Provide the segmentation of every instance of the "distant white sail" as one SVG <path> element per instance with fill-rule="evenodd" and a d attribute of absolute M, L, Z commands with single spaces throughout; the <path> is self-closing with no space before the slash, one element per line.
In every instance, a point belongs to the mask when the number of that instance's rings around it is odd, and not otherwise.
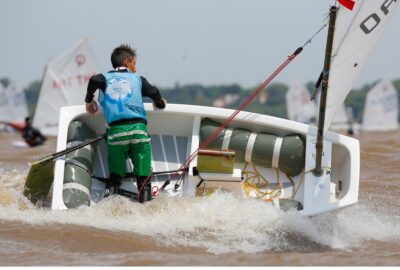
<path fill-rule="evenodd" d="M 63 106 L 80 105 L 84 103 L 88 81 L 93 74 L 97 73 L 99 69 L 94 56 L 91 50 L 87 39 L 83 39 L 82 41 L 49 63 L 46 68 L 37 104 L 33 121 L 33 126 L 41 130 L 43 134 L 50 135 L 57 135 L 59 117 L 59 109 Z"/>
<path fill-rule="evenodd" d="M 305 123 L 309 123 L 315 121 L 316 115 L 316 107 L 314 103 L 310 99 L 310 94 L 306 87 L 302 84 L 296 80 L 289 88 L 286 94 L 286 102 L 288 119 L 296 121 Z"/>
<path fill-rule="evenodd" d="M 368 92 L 366 99 L 363 115 L 362 126 L 362 130 L 367 131 L 383 131 L 394 130 L 398 128 L 398 95 L 396 90 L 393 84 L 388 80 L 382 80 Z"/>
<path fill-rule="evenodd" d="M 0 95 L 0 121 L 11 122 L 15 121 L 18 122 L 23 122 L 28 115 L 28 109 L 25 94 L 22 88 L 18 87 L 14 81 L 11 81 L 7 87 L 3 88 L 1 84 Z"/>
<path fill-rule="evenodd" d="M 351 90 L 356 79 L 366 63 L 371 53 L 375 47 L 391 16 L 394 12 L 400 1 L 388 0 L 356 0 L 353 11 L 340 6 L 337 17 L 335 30 L 330 73 L 325 121 L 325 129 L 329 128 L 338 110 L 342 105 L 346 97 Z"/>

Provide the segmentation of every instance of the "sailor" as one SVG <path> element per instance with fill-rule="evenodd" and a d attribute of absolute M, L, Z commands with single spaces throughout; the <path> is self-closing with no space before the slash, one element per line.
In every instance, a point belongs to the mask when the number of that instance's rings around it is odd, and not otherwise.
<path fill-rule="evenodd" d="M 121 179 L 125 174 L 125 170 L 126 159 L 130 158 L 134 166 L 133 173 L 136 178 L 139 198 L 139 202 L 144 202 L 152 199 L 151 188 L 151 181 L 149 178 L 151 167 L 151 155 L 150 138 L 147 132 L 147 121 L 146 114 L 143 103 L 143 97 L 150 97 L 153 101 L 156 107 L 162 109 L 166 107 L 166 100 L 162 98 L 159 90 L 136 72 L 136 51 L 127 45 L 121 45 L 113 50 L 111 57 L 111 62 L 114 69 L 105 73 L 92 76 L 88 83 L 86 98 L 85 99 L 87 112 L 93 115 L 98 112 L 98 105 L 94 99 L 94 94 L 98 88 L 99 90 L 98 100 L 103 110 L 105 121 L 108 126 L 106 139 L 108 150 L 108 160 L 110 175 L 106 187 L 106 192 L 105 196 L 118 192 Z"/>
<path fill-rule="evenodd" d="M 37 129 L 32 126 L 30 121 L 30 117 L 26 117 L 25 120 L 25 125 L 22 130 L 22 136 L 27 144 L 31 147 L 42 145 L 47 138 Z"/>

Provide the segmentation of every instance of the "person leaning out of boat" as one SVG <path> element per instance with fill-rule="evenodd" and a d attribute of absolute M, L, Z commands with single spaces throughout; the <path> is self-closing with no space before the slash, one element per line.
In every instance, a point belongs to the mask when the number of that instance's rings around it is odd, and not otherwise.
<path fill-rule="evenodd" d="M 42 134 L 38 129 L 34 128 L 31 124 L 30 117 L 26 117 L 25 120 L 25 124 L 22 130 L 22 136 L 27 144 L 31 147 L 42 145 L 47 138 L 44 136 Z"/>
<path fill-rule="evenodd" d="M 147 132 L 147 120 L 143 102 L 143 97 L 149 97 L 153 100 L 155 107 L 162 109 L 166 107 L 166 100 L 162 98 L 159 90 L 136 72 L 136 51 L 127 45 L 121 45 L 113 50 L 111 57 L 111 62 L 114 70 L 101 74 L 93 75 L 88 82 L 87 92 L 85 100 L 87 112 L 93 115 L 98 112 L 98 106 L 96 102 L 93 98 L 97 88 L 99 91 L 98 100 L 103 110 L 104 117 L 108 127 L 106 140 L 108 148 L 108 159 L 110 175 L 106 187 L 106 196 L 111 194 L 118 193 L 121 177 L 125 176 L 125 166 L 127 157 L 130 158 L 134 166 L 134 174 L 137 180 L 137 186 L 139 194 L 139 202 L 143 202 L 151 200 L 151 182 L 149 178 L 145 184 L 145 182 L 150 174 L 151 166 L 151 155 L 150 138 Z"/>

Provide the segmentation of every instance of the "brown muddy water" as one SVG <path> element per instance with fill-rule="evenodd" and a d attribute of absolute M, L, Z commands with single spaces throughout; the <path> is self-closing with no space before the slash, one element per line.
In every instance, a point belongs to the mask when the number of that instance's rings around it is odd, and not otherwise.
<path fill-rule="evenodd" d="M 111 197 L 94 206 L 65 211 L 55 211 L 34 206 L 22 196 L 24 180 L 29 167 L 28 163 L 55 151 L 56 139 L 51 139 L 46 145 L 36 148 L 23 148 L 14 146 L 14 142 L 20 141 L 19 135 L 14 133 L 0 133 L 0 266 L 236 266 L 400 266 L 400 130 L 392 132 L 363 133 L 358 136 L 361 146 L 361 171 L 359 203 L 344 209 L 310 218 L 285 214 L 260 201 L 241 200 L 228 193 L 218 193 L 208 198 L 193 198 L 157 199 L 143 206 L 118 196 Z"/>

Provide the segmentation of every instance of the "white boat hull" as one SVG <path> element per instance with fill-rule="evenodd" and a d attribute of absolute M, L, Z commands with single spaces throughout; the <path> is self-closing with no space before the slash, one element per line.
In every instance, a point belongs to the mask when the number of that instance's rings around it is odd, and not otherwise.
<path fill-rule="evenodd" d="M 305 166 L 302 172 L 290 179 L 280 171 L 277 177 L 276 169 L 257 166 L 257 171 L 269 181 L 269 186 L 274 187 L 279 179 L 280 193 L 270 200 L 279 205 L 279 199 L 292 198 L 302 204 L 303 208 L 299 213 L 307 216 L 314 215 L 330 211 L 354 204 L 358 201 L 360 158 L 359 143 L 356 139 L 328 131 L 324 135 L 324 144 L 322 164 L 325 172 L 320 176 L 315 176 L 312 172 L 315 165 L 315 145 L 317 134 L 317 128 L 313 126 L 275 117 L 248 112 L 240 112 L 228 126 L 233 127 L 247 128 L 253 132 L 264 132 L 284 137 L 289 134 L 301 134 L 305 139 Z M 152 166 L 154 171 L 166 171 L 178 169 L 192 153 L 198 149 L 200 141 L 199 135 L 201 119 L 208 118 L 221 122 L 229 117 L 235 111 L 228 109 L 189 105 L 168 104 L 165 110 L 155 109 L 152 104 L 146 103 L 145 107 L 148 119 L 148 132 L 152 138 L 152 153 L 153 157 Z M 58 134 L 57 151 L 67 148 L 67 134 L 70 123 L 75 120 L 84 122 L 99 135 L 104 134 L 106 130 L 102 114 L 92 116 L 86 113 L 84 106 L 61 107 Z M 246 193 L 242 189 L 242 176 L 244 164 L 235 162 L 233 175 L 209 174 L 201 174 L 212 184 L 236 192 L 241 196 L 246 197 Z M 196 187 L 200 180 L 197 176 L 193 175 L 193 168 L 197 166 L 197 157 L 189 165 L 189 169 L 183 180 L 183 184 L 179 187 L 178 192 L 173 192 L 175 180 L 172 180 L 163 193 L 164 196 L 196 196 Z M 63 192 L 65 160 L 60 158 L 55 164 L 52 200 L 52 209 L 67 209 L 63 201 Z M 93 176 L 108 178 L 106 146 L 103 141 L 95 147 Z M 101 200 L 105 184 L 93 178 L 91 192 L 91 203 Z M 129 181 L 124 181 L 121 188 L 136 192 L 136 183 Z M 152 179 L 153 186 L 161 187 L 167 177 L 158 176 Z"/>

